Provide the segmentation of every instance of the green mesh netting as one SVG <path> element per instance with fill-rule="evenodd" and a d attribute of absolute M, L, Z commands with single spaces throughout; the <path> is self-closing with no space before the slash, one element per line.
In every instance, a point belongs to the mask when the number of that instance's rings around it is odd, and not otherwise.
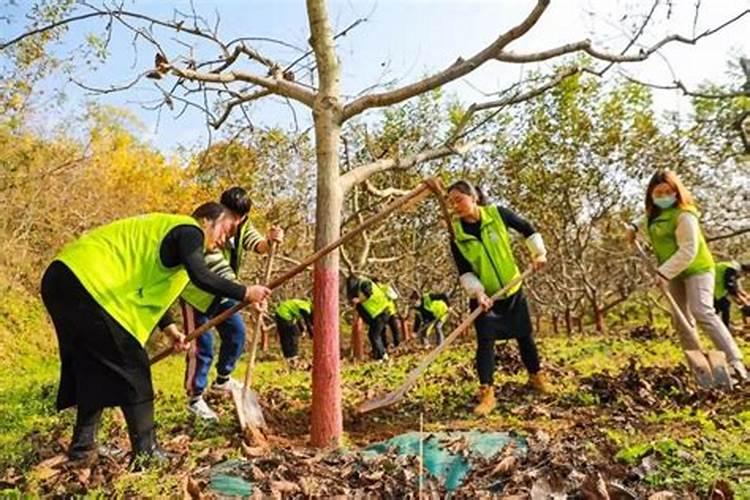
<path fill-rule="evenodd" d="M 442 482 L 446 490 L 453 491 L 458 488 L 471 469 L 471 461 L 460 454 L 454 453 L 445 448 L 461 439 L 466 444 L 461 448 L 470 455 L 476 455 L 488 459 L 499 454 L 507 446 L 513 442 L 518 456 L 524 456 L 528 450 L 527 442 L 523 438 L 502 432 L 489 432 L 469 431 L 467 432 L 443 432 L 423 434 L 424 439 L 422 443 L 423 463 L 426 470 L 436 478 Z M 369 446 L 363 452 L 364 457 L 386 453 L 389 449 L 396 450 L 399 454 L 418 456 L 420 444 L 420 433 L 412 432 L 397 436 L 386 441 Z"/>

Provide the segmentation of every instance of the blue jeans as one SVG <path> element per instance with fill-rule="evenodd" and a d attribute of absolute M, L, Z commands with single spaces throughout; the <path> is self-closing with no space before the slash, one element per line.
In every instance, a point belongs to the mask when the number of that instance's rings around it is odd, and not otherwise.
<path fill-rule="evenodd" d="M 239 312 L 232 315 L 225 321 L 216 327 L 221 341 L 216 369 L 219 377 L 226 377 L 231 374 L 244 349 L 245 337 L 245 324 Z M 194 373 L 190 374 L 192 370 L 188 369 L 188 391 L 194 396 L 201 394 L 205 389 L 208 383 L 208 376 L 214 356 L 213 331 L 209 330 L 196 339 L 195 362 Z M 205 315 L 195 310 L 195 319 L 197 325 L 205 324 L 209 319 L 218 315 L 224 311 L 233 307 L 238 302 L 228 299 L 210 307 Z"/>

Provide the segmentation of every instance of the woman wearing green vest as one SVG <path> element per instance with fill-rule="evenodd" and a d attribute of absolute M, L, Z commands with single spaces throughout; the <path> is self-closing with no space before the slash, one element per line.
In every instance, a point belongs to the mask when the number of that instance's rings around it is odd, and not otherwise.
<path fill-rule="evenodd" d="M 202 205 L 190 216 L 156 213 L 123 219 L 92 230 L 64 247 L 45 272 L 41 286 L 42 298 L 54 324 L 58 340 L 61 360 L 61 374 L 56 406 L 60 410 L 76 405 L 78 414 L 68 455 L 75 461 L 96 456 L 96 434 L 103 407 L 119 406 L 125 415 L 134 458 L 141 456 L 165 460 L 156 445 L 153 414 L 153 391 L 149 361 L 144 345 L 157 324 L 171 333 L 175 347 L 184 348 L 184 338 L 174 326 L 167 310 L 190 280 L 212 293 L 253 302 L 264 302 L 271 291 L 261 286 L 246 287 L 221 278 L 209 271 L 203 259 L 203 248 L 223 245 L 233 226 L 223 207 L 215 202 Z"/>
<path fill-rule="evenodd" d="M 720 320 L 713 307 L 714 277 L 714 261 L 699 225 L 698 212 L 693 203 L 693 198 L 673 171 L 657 171 L 651 178 L 646 191 L 645 206 L 648 234 L 659 264 L 657 277 L 662 287 L 666 285 L 691 326 L 697 324 L 708 334 L 715 346 L 726 354 L 730 365 L 741 379 L 747 379 L 747 373 L 742 360 L 742 354 L 727 328 Z M 680 323 L 673 321 L 674 327 L 679 329 Z"/>
<path fill-rule="evenodd" d="M 532 225 L 507 208 L 500 206 L 486 206 L 480 192 L 468 181 L 459 181 L 448 187 L 448 198 L 453 210 L 458 217 L 453 220 L 454 238 L 451 244 L 451 249 L 460 277 L 460 282 L 471 298 L 470 309 L 481 305 L 484 311 L 475 322 L 477 336 L 476 367 L 480 383 L 479 402 L 473 411 L 478 415 L 488 415 L 496 405 L 493 384 L 495 364 L 494 345 L 496 340 L 515 338 L 518 344 L 522 360 L 529 374 L 529 386 L 540 392 L 548 392 L 546 380 L 540 370 L 540 361 L 533 335 L 533 329 L 527 302 L 519 284 L 507 297 L 493 303 L 489 297 L 520 274 L 513 254 L 507 229 L 509 227 L 522 234 L 531 253 L 533 266 L 539 270 L 546 262 L 546 250 L 541 236 Z"/>
<path fill-rule="evenodd" d="M 716 262 L 715 271 L 714 302 L 714 308 L 721 318 L 723 323 L 729 328 L 730 324 L 730 320 L 731 306 L 730 297 L 739 304 L 743 311 L 750 306 L 750 296 L 744 291 L 740 285 L 740 278 L 742 274 L 750 272 L 750 263 L 740 263 L 735 261 Z"/>
<path fill-rule="evenodd" d="M 274 317 L 278 333 L 283 356 L 287 361 L 291 363 L 297 358 L 298 354 L 299 338 L 302 332 L 306 329 L 311 338 L 313 334 L 312 323 L 313 319 L 312 304 L 310 300 L 304 299 L 290 299 L 281 302 L 276 309 Z"/>
<path fill-rule="evenodd" d="M 385 329 L 388 319 L 388 299 L 383 290 L 371 280 L 363 278 L 361 279 L 350 275 L 347 279 L 347 296 L 350 302 L 355 305 L 357 312 L 368 325 L 368 337 L 370 341 L 373 360 L 387 360 L 388 356 L 383 339 Z"/>

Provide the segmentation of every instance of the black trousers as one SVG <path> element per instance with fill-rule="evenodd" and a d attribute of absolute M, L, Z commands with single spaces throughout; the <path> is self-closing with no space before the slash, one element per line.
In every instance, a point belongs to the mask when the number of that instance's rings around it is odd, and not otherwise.
<path fill-rule="evenodd" d="M 388 329 L 391 331 L 392 343 L 395 348 L 399 345 L 401 336 L 400 332 L 400 328 L 399 319 L 397 315 L 393 314 L 394 315 L 388 315 L 387 323 Z M 383 343 L 386 348 L 388 344 L 386 336 L 386 330 L 384 327 L 383 334 Z"/>
<path fill-rule="evenodd" d="M 731 303 L 728 296 L 721 297 L 723 298 L 714 300 L 714 307 L 716 311 L 720 316 L 722 321 L 725 325 L 725 326 L 729 327 L 730 323 L 730 319 Z"/>
<path fill-rule="evenodd" d="M 492 310 L 480 315 L 475 322 L 475 327 L 477 336 L 476 365 L 479 380 L 482 385 L 492 385 L 496 361 L 494 347 L 496 340 L 516 339 L 524 365 L 530 374 L 537 373 L 540 369 L 540 359 L 533 335 L 533 328 L 525 295 L 519 290 L 516 294 L 503 300 L 496 302 Z M 477 306 L 476 301 L 472 301 L 472 308 Z"/>
<path fill-rule="evenodd" d="M 136 339 L 109 315 L 92 297 L 69 268 L 56 260 L 48 268 L 43 276 L 41 288 L 42 299 L 53 322 L 58 340 L 61 362 L 61 372 L 56 405 L 59 410 L 77 405 L 77 417 L 70 452 L 79 452 L 93 449 L 102 408 L 120 406 L 125 417 L 134 453 L 150 453 L 156 445 L 154 432 L 153 403 L 154 396 L 148 355 Z"/>
<path fill-rule="evenodd" d="M 357 304 L 356 308 L 359 314 L 368 326 L 368 336 L 371 346 L 371 353 L 374 360 L 381 360 L 386 353 L 386 345 L 384 341 L 385 334 L 385 330 L 388 320 L 388 315 L 385 311 L 374 318 L 370 317 L 366 310 L 362 306 L 361 304 Z"/>
<path fill-rule="evenodd" d="M 285 359 L 289 359 L 298 355 L 299 338 L 301 334 L 299 327 L 295 322 L 286 320 L 275 314 L 275 320 L 280 342 L 282 353 Z"/>

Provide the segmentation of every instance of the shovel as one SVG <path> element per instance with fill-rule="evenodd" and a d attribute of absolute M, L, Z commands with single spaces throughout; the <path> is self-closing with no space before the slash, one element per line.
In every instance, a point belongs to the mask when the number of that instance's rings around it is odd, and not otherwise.
<path fill-rule="evenodd" d="M 473 310 L 469 316 L 455 329 L 449 334 L 441 344 L 434 349 L 409 373 L 405 382 L 399 387 L 393 391 L 381 396 L 366 401 L 357 408 L 357 412 L 361 414 L 367 413 L 382 408 L 391 406 L 399 402 L 414 385 L 422 374 L 436 358 L 452 344 L 464 331 L 472 325 L 479 315 L 484 312 L 481 306 Z M 529 277 L 533 272 L 533 268 L 529 268 L 522 274 L 512 280 L 500 290 L 491 296 L 491 300 L 495 301 L 502 298 L 514 287 L 523 280 Z"/>
<path fill-rule="evenodd" d="M 428 179 L 420 184 L 410 192 L 386 205 L 383 209 L 364 220 L 361 224 L 333 242 L 320 249 L 283 274 L 267 284 L 268 288 L 274 289 L 302 272 L 319 259 L 353 238 L 376 223 L 382 220 L 395 211 L 419 202 L 432 192 L 437 193 L 435 179 Z M 241 302 L 223 312 L 199 327 L 187 333 L 185 341 L 190 342 L 213 327 L 223 322 L 235 313 L 247 306 L 249 302 Z M 149 360 L 152 365 L 174 353 L 174 349 L 170 347 L 163 350 Z"/>
<path fill-rule="evenodd" d="M 241 429 L 246 435 L 258 442 L 258 428 L 265 428 L 266 424 L 256 392 L 250 389 L 259 339 L 262 333 L 263 323 L 261 311 L 256 313 L 251 340 L 251 345 L 246 372 L 242 389 L 233 388 L 232 395 Z M 276 246 L 276 242 L 272 242 L 270 248 L 264 275 L 263 283 L 269 283 Z"/>
<path fill-rule="evenodd" d="M 719 387 L 731 389 L 732 383 L 725 353 L 717 350 L 711 350 L 706 353 L 702 352 L 699 338 L 695 330 L 689 323 L 673 297 L 666 287 L 658 286 L 662 293 L 669 303 L 676 322 L 679 326 L 677 329 L 688 366 L 699 386 L 703 388 Z M 657 270 L 645 252 L 637 238 L 634 243 L 639 253 L 648 266 L 651 272 L 656 274 Z"/>

